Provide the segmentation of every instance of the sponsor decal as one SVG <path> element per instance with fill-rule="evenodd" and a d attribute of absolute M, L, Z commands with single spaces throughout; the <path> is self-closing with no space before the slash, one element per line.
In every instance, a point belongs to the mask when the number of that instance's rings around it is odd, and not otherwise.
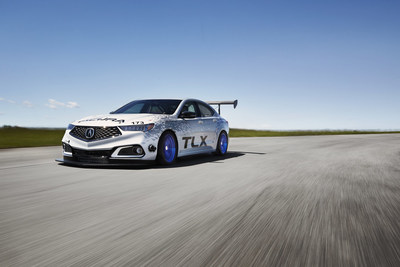
<path fill-rule="evenodd" d="M 206 140 L 207 136 L 200 136 L 201 140 L 200 145 L 195 145 L 195 136 L 192 136 L 188 137 L 182 137 L 182 141 L 183 139 L 185 142 L 184 149 L 187 149 L 189 140 L 191 140 L 191 146 L 192 148 L 204 146 L 207 146 Z"/>
<path fill-rule="evenodd" d="M 90 121 L 110 121 L 120 123 L 122 123 L 126 121 L 122 119 L 112 118 L 104 117 L 106 118 L 97 118 L 82 120 L 78 121 L 78 123 Z"/>

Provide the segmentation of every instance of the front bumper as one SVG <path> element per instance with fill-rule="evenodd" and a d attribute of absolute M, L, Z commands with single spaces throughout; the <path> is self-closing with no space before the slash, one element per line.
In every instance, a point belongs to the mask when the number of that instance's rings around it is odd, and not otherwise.
<path fill-rule="evenodd" d="M 63 143 L 63 159 L 56 159 L 57 162 L 63 163 L 67 165 L 84 166 L 112 166 L 131 165 L 139 163 L 143 163 L 154 162 L 153 160 L 141 160 L 146 155 L 128 156 L 124 155 L 119 157 L 114 157 L 121 151 L 121 147 L 117 147 L 110 150 L 87 150 L 77 149 L 72 147 L 67 144 Z M 137 145 L 133 147 L 141 147 Z"/>
<path fill-rule="evenodd" d="M 121 136 L 88 142 L 70 135 L 70 131 L 67 130 L 62 140 L 63 146 L 63 159 L 56 160 L 65 164 L 85 166 L 114 165 L 131 165 L 137 162 L 143 162 L 154 161 L 157 156 L 158 135 L 146 132 L 124 132 Z"/>

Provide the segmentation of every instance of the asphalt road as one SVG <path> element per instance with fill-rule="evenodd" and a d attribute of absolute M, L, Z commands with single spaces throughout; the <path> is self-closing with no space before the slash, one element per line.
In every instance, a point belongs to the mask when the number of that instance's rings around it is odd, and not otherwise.
<path fill-rule="evenodd" d="M 173 167 L 148 166 L 131 168 L 76 168 L 57 164 L 54 159 L 61 156 L 59 147 L 0 150 L 0 266 L 396 266 L 400 266 L 400 134 L 375 135 L 255 138 L 231 139 L 230 154 L 223 158 L 208 155 L 181 160 Z"/>

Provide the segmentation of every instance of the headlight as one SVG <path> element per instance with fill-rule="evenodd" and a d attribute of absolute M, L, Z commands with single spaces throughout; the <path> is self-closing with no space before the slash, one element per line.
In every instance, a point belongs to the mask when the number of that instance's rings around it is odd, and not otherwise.
<path fill-rule="evenodd" d="M 75 126 L 72 124 L 70 124 L 68 125 L 66 130 L 72 130 Z"/>
<path fill-rule="evenodd" d="M 150 124 L 133 125 L 129 126 L 119 126 L 120 129 L 124 131 L 139 131 L 146 132 L 150 130 L 154 127 L 154 123 L 152 123 Z"/>

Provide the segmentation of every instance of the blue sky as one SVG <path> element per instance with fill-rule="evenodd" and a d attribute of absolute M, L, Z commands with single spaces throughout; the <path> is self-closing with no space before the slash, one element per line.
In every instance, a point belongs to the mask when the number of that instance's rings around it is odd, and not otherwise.
<path fill-rule="evenodd" d="M 237 109 L 223 107 L 222 114 L 230 121 L 230 127 L 260 129 L 400 129 L 400 2 L 383 0 L 375 1 L 194 1 L 133 1 L 12 1 L 0 0 L 0 125 L 15 125 L 33 127 L 65 127 L 69 122 L 88 115 L 105 114 L 134 99 L 155 98 L 198 98 L 204 100 L 240 100 Z"/>

